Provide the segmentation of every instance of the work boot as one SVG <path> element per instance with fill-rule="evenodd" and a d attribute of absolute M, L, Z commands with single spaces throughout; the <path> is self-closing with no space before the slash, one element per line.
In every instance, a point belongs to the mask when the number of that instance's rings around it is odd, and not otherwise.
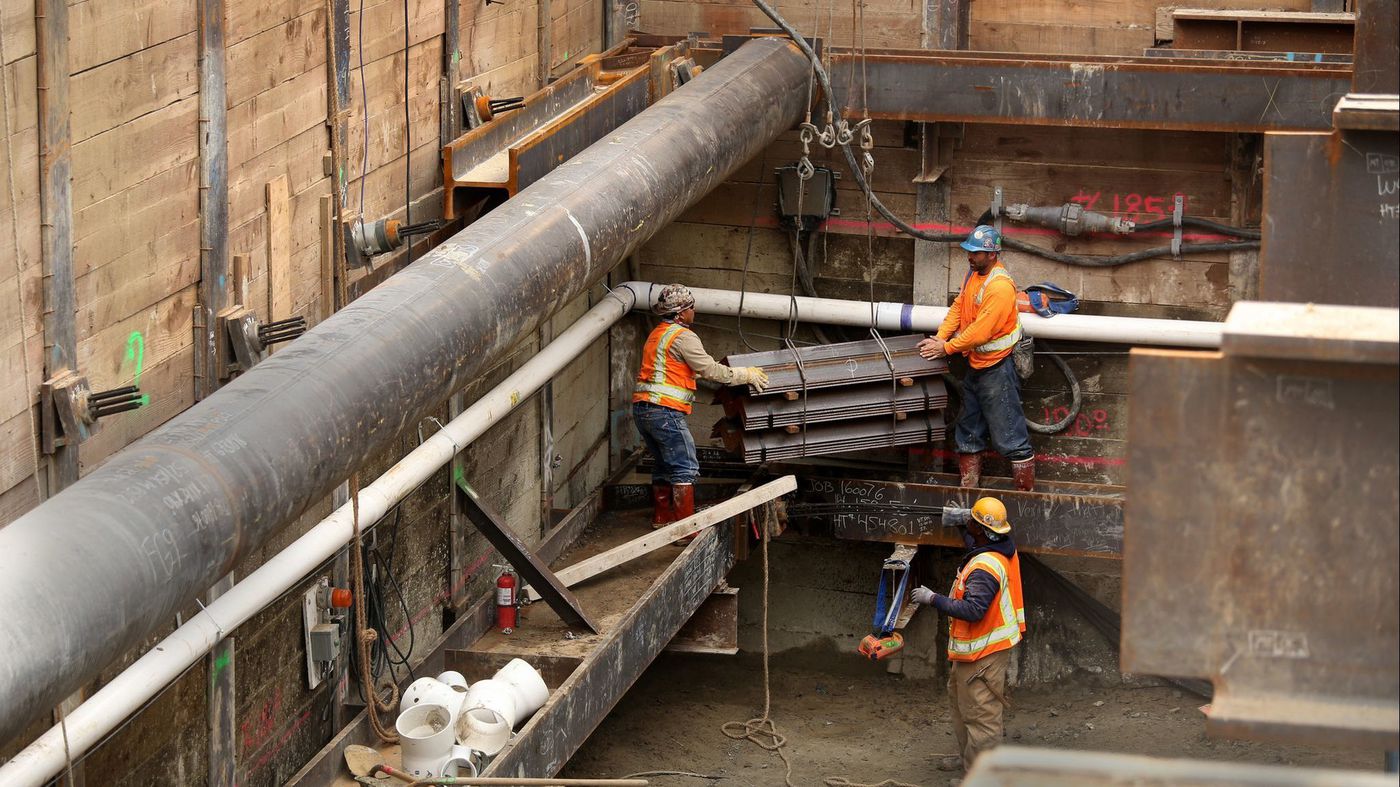
<path fill-rule="evenodd" d="M 672 486 L 672 505 L 673 521 L 678 521 L 687 518 L 695 513 L 694 484 L 677 484 Z M 675 540 L 672 544 L 679 546 L 684 546 L 688 544 L 695 538 L 694 534 Z"/>
<path fill-rule="evenodd" d="M 653 483 L 651 488 L 654 511 L 652 526 L 655 530 L 675 520 L 672 508 L 672 488 L 670 484 L 662 483 Z"/>
<path fill-rule="evenodd" d="M 937 770 L 946 772 L 959 772 L 964 770 L 961 756 L 957 755 L 946 755 L 939 758 L 936 763 Z"/>
<path fill-rule="evenodd" d="M 674 522 L 691 516 L 695 513 L 694 484 L 689 483 L 671 485 L 671 517 L 669 521 Z"/>
<path fill-rule="evenodd" d="M 1013 481 L 1016 489 L 1020 491 L 1033 491 L 1035 483 L 1035 460 L 1032 458 L 1019 461 L 1013 461 L 1011 465 Z"/>
<path fill-rule="evenodd" d="M 982 453 L 958 453 L 958 461 L 960 476 L 960 488 L 974 488 L 980 486 L 980 479 L 982 459 Z"/>

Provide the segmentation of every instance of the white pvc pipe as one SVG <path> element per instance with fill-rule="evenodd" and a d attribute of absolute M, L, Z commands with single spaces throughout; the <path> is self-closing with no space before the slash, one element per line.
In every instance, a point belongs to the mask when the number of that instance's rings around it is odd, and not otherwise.
<path fill-rule="evenodd" d="M 1068 314 L 1046 319 L 1035 314 L 1021 314 L 1023 329 L 1031 336 L 1050 339 L 1199 348 L 1220 348 L 1224 323 L 1215 322 Z M 784 320 L 795 314 L 797 321 L 871 328 L 873 307 L 870 302 L 803 297 L 750 292 L 743 294 L 743 317 Z M 877 301 L 874 305 L 874 327 L 886 331 L 936 333 L 948 308 Z M 692 288 L 698 313 L 738 316 L 741 295 L 738 291 Z M 636 297 L 636 308 L 645 309 L 654 304 L 662 285 L 645 282 L 628 282 L 620 286 L 631 289 Z"/>
<path fill-rule="evenodd" d="M 75 759 L 90 749 L 114 728 L 206 654 L 221 639 L 303 579 L 346 544 L 353 536 L 352 507 L 348 502 L 226 592 L 150 650 L 66 717 L 68 748 Z M 375 523 L 454 456 L 566 367 L 634 306 L 631 291 L 617 288 L 521 367 L 359 493 L 361 527 Z M 66 767 L 62 729 L 56 725 L 0 767 L 0 785 L 41 785 Z"/>

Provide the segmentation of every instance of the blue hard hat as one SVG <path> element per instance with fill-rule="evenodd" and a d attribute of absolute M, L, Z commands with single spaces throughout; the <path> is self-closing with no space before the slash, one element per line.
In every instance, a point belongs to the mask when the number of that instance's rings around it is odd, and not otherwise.
<path fill-rule="evenodd" d="M 999 252 L 1001 248 L 1001 234 L 995 227 L 988 225 L 978 225 L 960 245 L 965 250 L 971 252 Z"/>

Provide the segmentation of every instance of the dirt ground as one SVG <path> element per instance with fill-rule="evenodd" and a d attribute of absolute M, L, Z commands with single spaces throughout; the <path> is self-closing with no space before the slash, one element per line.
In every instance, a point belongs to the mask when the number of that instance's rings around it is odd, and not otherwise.
<path fill-rule="evenodd" d="M 928 787 L 953 784 L 961 774 L 938 772 L 934 763 L 955 750 L 942 683 L 904 679 L 856 657 L 833 656 L 826 650 L 774 655 L 772 666 L 772 717 L 787 738 L 795 785 L 819 787 L 829 775 L 872 784 L 891 778 Z M 662 654 L 571 761 L 561 776 L 616 777 L 644 771 L 672 770 L 711 775 L 714 779 L 671 776 L 650 777 L 657 787 L 752 785 L 783 785 L 783 762 L 749 742 L 729 740 L 720 731 L 721 724 L 757 716 L 763 702 L 761 660 L 754 654 L 731 657 Z M 1053 688 L 1013 689 L 1006 724 L 1006 743 L 1175 757 L 1374 770 L 1381 766 L 1380 756 L 1373 753 L 1216 740 L 1205 737 L 1201 698 L 1170 687 L 1111 685 L 1098 676 L 1085 675 L 1082 680 Z"/>

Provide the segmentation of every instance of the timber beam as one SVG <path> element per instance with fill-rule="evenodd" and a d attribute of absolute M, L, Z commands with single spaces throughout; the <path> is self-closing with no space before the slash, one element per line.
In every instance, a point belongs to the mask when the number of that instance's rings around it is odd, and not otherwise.
<path fill-rule="evenodd" d="M 847 97 L 843 112 L 856 117 L 923 122 L 972 122 L 1061 126 L 1259 133 L 1267 131 L 1330 130 L 1332 107 L 1351 87 L 1352 70 L 1348 65 L 1256 62 L 1228 65 L 1192 60 L 1063 56 L 908 50 L 883 50 L 863 55 L 834 51 L 829 66 L 835 95 Z"/>
<path fill-rule="evenodd" d="M 1122 553 L 1123 513 L 1122 487 L 1078 485 L 1064 491 L 1033 492 L 993 489 L 965 489 L 950 485 L 904 483 L 900 482 L 809 478 L 799 484 L 803 502 L 789 507 L 789 517 L 813 516 L 829 519 L 835 536 L 841 539 L 960 547 L 964 545 L 958 529 L 944 526 L 940 514 L 944 505 L 969 507 L 978 496 L 993 495 L 1006 505 L 1018 549 L 1029 553 L 1120 558 Z"/>

